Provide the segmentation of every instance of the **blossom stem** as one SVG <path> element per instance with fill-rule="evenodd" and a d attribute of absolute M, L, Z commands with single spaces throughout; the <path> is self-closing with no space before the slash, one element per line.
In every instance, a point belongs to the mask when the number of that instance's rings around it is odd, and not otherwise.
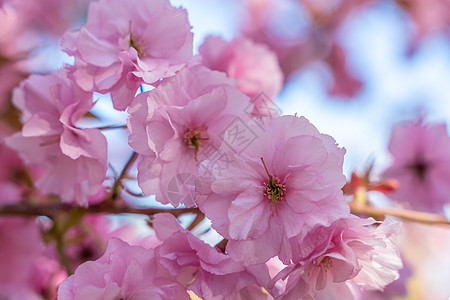
<path fill-rule="evenodd" d="M 349 203 L 352 214 L 362 214 L 367 215 L 373 217 L 383 217 L 387 215 L 400 218 L 405 220 L 428 224 L 443 224 L 450 225 L 450 221 L 446 218 L 442 216 L 435 214 L 402 209 L 391 209 L 379 208 L 373 207 L 363 203 L 357 201 L 353 201 Z"/>

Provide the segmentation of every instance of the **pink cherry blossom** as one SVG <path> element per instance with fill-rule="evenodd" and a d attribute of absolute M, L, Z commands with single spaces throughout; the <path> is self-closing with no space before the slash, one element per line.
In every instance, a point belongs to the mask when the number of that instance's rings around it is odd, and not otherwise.
<path fill-rule="evenodd" d="M 232 79 L 227 78 L 224 73 L 210 70 L 202 66 L 196 66 L 191 69 L 185 68 L 173 77 L 164 80 L 155 90 L 138 95 L 128 110 L 130 114 L 128 121 L 128 127 L 131 132 L 129 139 L 130 146 L 143 157 L 138 166 L 138 184 L 146 195 L 156 194 L 156 200 L 162 203 L 170 203 L 177 207 L 181 202 L 188 206 L 193 206 L 194 194 L 191 198 L 184 196 L 196 192 L 194 188 L 199 171 L 199 163 L 207 159 L 211 150 L 218 150 L 222 144 L 223 134 L 227 127 L 238 117 L 246 118 L 245 109 L 250 106 L 249 99 L 236 88 Z"/>
<path fill-rule="evenodd" d="M 443 209 L 443 205 L 450 202 L 448 195 L 450 192 L 450 141 L 445 124 L 426 125 L 421 121 L 414 124 L 402 125 L 393 129 L 389 145 L 389 150 L 393 158 L 391 166 L 385 171 L 384 176 L 397 179 L 400 183 L 400 188 L 391 194 L 391 198 L 397 201 L 407 207 L 419 210 L 440 213 Z"/>
<path fill-rule="evenodd" d="M 199 50 L 202 57 L 202 63 L 209 68 L 227 73 L 227 75 L 236 79 L 238 88 L 245 94 L 249 96 L 255 104 L 255 111 L 260 111 L 268 105 L 274 107 L 275 98 L 281 89 L 283 81 L 283 75 L 279 66 L 277 56 L 263 44 L 256 44 L 249 39 L 244 37 L 236 38 L 229 42 L 225 41 L 219 37 L 210 36 L 206 38 Z M 270 99 L 270 103 L 262 103 L 261 98 L 257 97 L 262 93 Z"/>
<path fill-rule="evenodd" d="M 72 75 L 76 82 L 86 91 L 95 91 L 103 93 L 110 92 L 116 109 L 125 110 L 134 97 L 138 86 L 142 83 L 152 84 L 157 82 L 162 78 L 172 76 L 187 64 L 192 57 L 192 35 L 185 10 L 172 7 L 168 0 L 155 0 L 149 1 L 102 0 L 90 3 L 87 22 L 80 30 L 64 34 L 63 49 L 69 54 L 75 56 L 75 64 L 72 69 Z"/>
<path fill-rule="evenodd" d="M 262 291 L 261 286 L 267 285 L 269 278 L 269 274 L 267 268 L 262 264 L 245 267 L 240 263 L 234 261 L 227 255 L 221 253 L 207 244 L 179 225 L 177 220 L 171 214 L 156 214 L 153 223 L 157 237 L 164 242 L 155 250 L 158 257 L 158 261 L 164 266 L 185 285 L 199 297 L 203 299 L 270 299 L 270 296 Z"/>
<path fill-rule="evenodd" d="M 328 227 L 318 226 L 311 231 L 304 239 L 295 246 L 295 253 L 299 256 L 294 259 L 299 263 L 288 266 L 275 277 L 273 281 L 290 276 L 284 293 L 278 299 L 292 299 L 292 295 L 309 295 L 314 299 L 353 299 L 353 293 L 351 287 L 347 281 L 349 280 L 358 285 L 364 290 L 381 290 L 399 277 L 398 270 L 402 269 L 402 263 L 396 243 L 396 239 L 399 233 L 399 225 L 387 220 L 376 227 L 372 227 L 376 222 L 372 219 L 363 219 L 356 217 L 351 217 L 344 219 L 339 219 Z"/>
<path fill-rule="evenodd" d="M 335 220 L 349 215 L 349 209 L 341 190 L 345 182 L 342 166 L 345 150 L 337 147 L 333 138 L 319 133 L 317 129 L 303 117 L 285 116 L 269 121 L 264 132 L 241 153 L 233 156 L 233 161 L 225 172 L 216 175 L 211 187 L 212 193 L 207 194 L 205 199 L 200 198 L 198 206 L 212 222 L 212 227 L 228 240 L 227 251 L 232 257 L 248 263 L 264 262 L 276 255 L 286 264 L 290 263 L 292 256 L 289 239 L 300 238 L 318 224 L 329 225 Z"/>
<path fill-rule="evenodd" d="M 89 261 L 81 265 L 76 269 L 75 273 L 62 282 L 58 290 L 58 299 L 68 300 L 73 299 L 182 299 L 188 300 L 190 299 L 185 288 L 165 271 L 159 264 L 152 249 L 148 249 L 138 246 L 132 246 L 118 239 L 114 238 L 109 241 L 105 254 L 96 261 Z"/>
<path fill-rule="evenodd" d="M 400 297 L 407 297 L 408 293 L 407 287 L 409 279 L 411 279 L 411 275 L 413 274 L 412 270 L 403 260 L 403 268 L 399 270 L 399 278 L 386 286 L 383 290 L 356 290 L 357 296 L 354 298 L 362 300 L 377 300 L 392 299 Z"/>
<path fill-rule="evenodd" d="M 58 194 L 64 202 L 74 202 L 80 205 L 87 205 L 89 196 L 97 193 L 105 177 L 107 165 L 106 160 L 106 139 L 98 129 L 81 129 L 76 126 L 76 122 L 93 106 L 91 94 L 81 90 L 68 79 L 64 70 L 56 74 L 44 75 L 34 75 L 22 83 L 15 91 L 13 100 L 15 105 L 22 111 L 23 130 L 8 138 L 6 143 L 21 154 L 27 164 L 39 167 L 43 170 L 43 175 L 37 180 L 36 185 L 44 194 Z"/>

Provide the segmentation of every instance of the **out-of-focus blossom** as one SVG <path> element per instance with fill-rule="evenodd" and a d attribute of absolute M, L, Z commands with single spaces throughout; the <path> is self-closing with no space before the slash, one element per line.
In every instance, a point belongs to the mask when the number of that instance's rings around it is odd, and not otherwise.
<path fill-rule="evenodd" d="M 7 3 L 0 11 L 0 67 L 5 60 L 16 61 L 25 58 L 29 53 L 32 50 L 38 45 L 38 39 L 33 33 L 29 31 L 23 19 L 20 15 L 20 12 L 15 9 Z"/>
<path fill-rule="evenodd" d="M 62 35 L 66 30 L 71 29 L 84 18 L 90 0 L 44 0 L 38 1 L 16 0 L 10 0 L 9 2 L 11 5 L 18 13 L 22 22 L 25 23 L 26 27 L 31 31 L 50 34 L 57 36 Z"/>
<path fill-rule="evenodd" d="M 236 79 L 237 85 L 240 91 L 250 97 L 255 104 L 255 110 L 266 103 L 258 103 L 258 95 L 263 93 L 274 102 L 277 95 L 281 89 L 283 82 L 283 75 L 279 66 L 277 56 L 264 45 L 254 43 L 250 39 L 242 37 L 233 39 L 232 41 L 228 42 L 219 37 L 210 36 L 206 38 L 199 50 L 202 57 L 202 63 L 210 69 L 227 73 L 227 75 Z"/>
<path fill-rule="evenodd" d="M 362 88 L 362 82 L 353 74 L 346 60 L 346 54 L 338 44 L 338 32 L 350 13 L 368 8 L 366 0 L 355 1 L 314 1 L 302 0 L 276 1 L 270 0 L 260 1 L 246 0 L 245 5 L 247 14 L 242 29 L 243 34 L 260 43 L 266 44 L 278 57 L 279 63 L 286 79 L 291 75 L 305 67 L 310 63 L 318 61 L 328 64 L 330 68 L 333 82 L 328 88 L 328 92 L 334 96 L 348 98 L 353 97 Z"/>
<path fill-rule="evenodd" d="M 267 268 L 262 264 L 245 267 L 240 263 L 233 261 L 229 256 L 219 252 L 180 226 L 175 218 L 169 214 L 157 214 L 153 221 L 153 225 L 158 238 L 164 242 L 156 250 L 158 261 L 163 265 L 189 289 L 202 299 L 256 299 L 270 299 L 270 296 L 261 289 L 261 285 L 266 286 L 269 280 L 269 274 Z"/>
<path fill-rule="evenodd" d="M 132 100 L 140 83 L 154 84 L 162 78 L 172 76 L 187 64 L 192 57 L 192 42 L 193 36 L 190 31 L 191 27 L 187 19 L 186 10 L 172 7 L 168 0 L 157 0 L 147 1 L 101 0 L 90 4 L 87 22 L 80 30 L 64 34 L 63 48 L 68 54 L 75 56 L 75 64 L 72 68 L 71 74 L 77 83 L 86 91 L 94 91 L 103 93 L 110 92 L 116 109 L 125 110 Z"/>
<path fill-rule="evenodd" d="M 408 298 L 427 299 L 448 299 L 450 295 L 450 286 L 448 283 L 448 276 L 450 268 L 450 258 L 447 253 L 450 253 L 450 231 L 448 226 L 431 225 L 404 221 L 402 228 L 402 240 L 401 247 L 402 253 L 407 261 L 410 265 L 413 272 L 407 283 L 408 291 Z"/>
<path fill-rule="evenodd" d="M 42 249 L 40 232 L 34 219 L 15 217 L 1 217 L 0 223 L 0 299 L 14 300 L 25 299 L 36 300 L 41 298 L 33 288 L 32 283 L 35 275 L 33 272 L 34 265 L 41 253 Z"/>
<path fill-rule="evenodd" d="M 68 300 L 73 299 L 181 299 L 188 300 L 190 299 L 185 288 L 165 271 L 160 265 L 156 258 L 153 250 L 144 248 L 139 246 L 132 246 L 118 239 L 114 238 L 109 241 L 105 254 L 96 261 L 89 261 L 81 265 L 76 269 L 75 273 L 62 282 L 58 290 L 58 299 Z"/>
<path fill-rule="evenodd" d="M 124 222 L 119 223 L 120 225 L 112 231 L 113 223 L 110 217 L 106 215 L 85 215 L 79 225 L 71 227 L 65 235 L 65 249 L 66 255 L 70 261 L 72 269 L 76 269 L 81 264 L 89 260 L 96 260 L 103 254 L 106 249 L 107 243 L 111 238 L 118 238 L 132 245 L 141 246 L 148 248 L 157 246 L 159 242 L 154 235 L 150 236 L 140 235 L 131 224 Z"/>
<path fill-rule="evenodd" d="M 5 141 L 3 139 L 0 133 L 0 191 L 1 189 L 0 198 L 0 204 L 11 204 L 20 202 L 22 200 L 22 196 L 24 192 L 23 187 L 23 182 L 20 182 L 24 179 L 22 174 L 23 168 L 22 162 L 17 153 L 5 145 Z"/>
<path fill-rule="evenodd" d="M 226 172 L 215 172 L 211 187 L 212 192 L 199 199 L 199 207 L 212 222 L 212 227 L 228 240 L 227 250 L 231 257 L 243 261 L 247 264 L 265 262 L 272 257 L 277 256 L 286 264 L 290 263 L 294 253 L 291 252 L 290 239 L 301 239 L 316 225 L 328 226 L 336 219 L 346 217 L 349 213 L 348 205 L 343 197 L 341 189 L 345 182 L 342 167 L 345 150 L 337 147 L 332 137 L 320 133 L 305 117 L 284 116 L 269 121 L 264 132 L 259 135 L 241 154 L 232 156 L 230 165 Z"/>
<path fill-rule="evenodd" d="M 413 29 L 413 35 L 410 44 L 410 54 L 417 50 L 424 38 L 435 35 L 442 34 L 448 34 L 450 18 L 450 2 L 445 0 L 444 1 L 438 0 L 428 1 L 430 0 L 394 0 L 395 3 L 408 14 L 413 22 L 412 31 Z"/>
<path fill-rule="evenodd" d="M 289 276 L 285 291 L 278 299 L 294 299 L 292 295 L 300 295 L 304 298 L 308 295 L 314 299 L 353 299 L 353 293 L 347 280 L 349 280 L 358 285 L 364 290 L 380 290 L 399 277 L 398 270 L 402 268 L 402 264 L 396 242 L 399 231 L 398 225 L 387 220 L 376 227 L 370 227 L 375 224 L 374 220 L 352 217 L 335 221 L 330 227 L 317 226 L 300 242 L 296 245 L 294 251 L 297 256 L 294 260 L 298 263 L 287 267 L 273 279 L 277 280 Z"/>
<path fill-rule="evenodd" d="M 345 51 L 341 46 L 337 44 L 333 44 L 328 55 L 326 59 L 330 66 L 333 77 L 333 83 L 329 86 L 328 90 L 329 94 L 336 97 L 349 98 L 355 95 L 361 90 L 362 86 L 362 82 L 357 78 L 352 73 L 347 63 L 347 55 Z"/>
<path fill-rule="evenodd" d="M 107 165 L 106 160 L 106 139 L 98 129 L 81 129 L 76 126 L 76 122 L 93 106 L 91 94 L 81 90 L 68 79 L 64 70 L 58 73 L 43 76 L 39 75 L 34 75 L 22 83 L 15 91 L 13 102 L 22 111 L 23 130 L 7 139 L 7 144 L 21 154 L 27 164 L 37 166 L 45 171 L 35 184 L 43 194 L 58 194 L 64 202 L 71 202 L 86 206 L 88 202 L 88 196 L 97 193 L 105 177 Z"/>
<path fill-rule="evenodd" d="M 443 205 L 450 202 L 450 141 L 445 124 L 426 125 L 421 121 L 412 124 L 399 126 L 393 129 L 389 145 L 389 150 L 393 158 L 391 166 L 384 172 L 384 176 L 397 179 L 400 183 L 400 188 L 391 194 L 391 198 L 396 201 L 409 208 L 431 212 L 442 213 L 443 209 Z"/>
<path fill-rule="evenodd" d="M 29 75 L 24 71 L 20 69 L 22 68 L 17 64 L 13 63 L 6 63 L 2 64 L 1 61 L 2 58 L 0 56 L 0 114 L 5 113 L 7 110 L 12 96 L 12 92 L 15 87 L 19 85 L 20 82 Z"/>
<path fill-rule="evenodd" d="M 234 80 L 226 77 L 224 73 L 210 70 L 203 66 L 196 66 L 191 69 L 185 68 L 176 75 L 161 82 L 157 89 L 138 95 L 128 110 L 130 116 L 128 120 L 128 127 L 131 132 L 129 139 L 129 145 L 144 158 L 138 163 L 138 184 L 146 195 L 156 194 L 156 200 L 162 203 L 170 203 L 177 207 L 181 202 L 188 206 L 194 206 L 194 197 L 183 197 L 194 192 L 194 182 L 190 186 L 184 184 L 183 179 L 176 176 L 191 176 L 194 180 L 199 174 L 199 164 L 208 159 L 211 154 L 221 146 L 224 132 L 237 117 L 246 117 L 245 110 L 250 107 L 249 98 L 240 92 L 234 84 Z"/>

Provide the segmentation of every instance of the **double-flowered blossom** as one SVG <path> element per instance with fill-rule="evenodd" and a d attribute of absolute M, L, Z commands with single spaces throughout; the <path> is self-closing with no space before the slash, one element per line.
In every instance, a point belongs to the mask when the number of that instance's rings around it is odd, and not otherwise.
<path fill-rule="evenodd" d="M 14 91 L 13 103 L 21 110 L 23 126 L 22 131 L 8 138 L 6 143 L 21 154 L 27 164 L 39 167 L 42 171 L 42 175 L 38 178 L 36 185 L 43 194 L 55 194 L 60 196 L 62 201 L 87 206 L 89 196 L 97 193 L 105 177 L 107 167 L 106 156 L 106 139 L 98 129 L 79 129 L 75 123 L 89 111 L 93 104 L 91 94 L 83 91 L 68 79 L 65 71 L 61 70 L 60 72 L 48 75 L 34 75 L 25 81 Z"/>
<path fill-rule="evenodd" d="M 236 299 L 256 299 L 271 299 L 268 293 L 262 290 L 261 286 L 266 286 L 270 278 L 268 270 L 264 264 L 245 266 L 241 263 L 233 261 L 228 255 L 220 252 L 204 242 L 185 229 L 181 227 L 176 219 L 171 214 L 159 214 L 154 217 L 153 224 L 157 237 L 164 242 L 155 250 L 158 257 L 158 261 L 163 265 L 186 286 L 188 290 L 193 291 L 196 295 L 202 299 L 225 299 L 229 300 Z"/>
<path fill-rule="evenodd" d="M 269 121 L 265 129 L 242 153 L 234 155 L 227 171 L 216 174 L 211 186 L 211 193 L 199 198 L 198 206 L 212 222 L 212 227 L 228 240 L 227 250 L 231 257 L 241 260 L 248 264 L 267 261 L 271 257 L 278 256 L 285 264 L 289 264 L 293 256 L 290 245 L 291 239 L 300 240 L 314 227 L 319 224 L 327 226 L 337 219 L 349 215 L 349 209 L 346 201 L 343 197 L 341 189 L 345 182 L 342 167 L 345 150 L 337 147 L 334 139 L 327 135 L 321 134 L 305 117 L 284 116 Z M 255 127 L 253 132 L 258 132 Z"/>
<path fill-rule="evenodd" d="M 237 86 L 242 92 L 250 97 L 255 105 L 253 113 L 258 117 L 267 115 L 274 111 L 274 101 L 282 86 L 284 77 L 279 65 L 277 57 L 266 45 L 258 44 L 247 38 L 241 37 L 228 42 L 219 37 L 210 36 L 206 38 L 199 51 L 202 57 L 202 63 L 209 68 L 226 73 L 227 75 L 236 79 Z"/>
<path fill-rule="evenodd" d="M 397 179 L 400 184 L 400 188 L 391 194 L 391 198 L 401 203 L 407 207 L 419 210 L 439 213 L 443 211 L 443 205 L 450 203 L 450 141 L 445 124 L 426 125 L 422 121 L 412 124 L 399 126 L 393 129 L 389 145 L 389 150 L 393 158 L 391 166 L 385 171 L 384 176 Z"/>
<path fill-rule="evenodd" d="M 209 158 L 209 152 L 220 149 L 224 133 L 230 124 L 240 116 L 245 119 L 245 109 L 250 105 L 249 98 L 240 92 L 236 87 L 233 79 L 227 78 L 224 73 L 210 70 L 200 65 L 188 69 L 187 67 L 173 77 L 163 80 L 157 88 L 149 92 L 139 94 L 128 109 L 130 116 L 128 120 L 128 126 L 130 130 L 129 145 L 143 157 L 138 166 L 138 184 L 146 195 L 156 194 L 156 200 L 162 203 L 170 203 L 177 207 L 181 202 L 188 206 L 194 206 L 193 197 L 178 197 L 178 195 L 185 195 L 195 191 L 194 182 L 189 185 L 170 186 L 180 176 L 188 175 L 195 179 L 199 174 L 199 164 Z"/>
<path fill-rule="evenodd" d="M 381 290 L 387 285 L 398 278 L 402 263 L 396 243 L 399 232 L 399 224 L 387 220 L 380 224 L 371 219 L 362 219 L 355 216 L 351 217 L 337 220 L 327 227 L 319 225 L 309 232 L 303 240 L 294 247 L 296 255 L 294 259 L 295 263 L 287 267 L 276 276 L 273 281 L 289 276 L 285 291 L 276 299 L 353 299 L 350 282 L 360 286 L 364 290 Z"/>
<path fill-rule="evenodd" d="M 75 57 L 75 64 L 72 69 L 71 75 L 80 86 L 87 91 L 95 91 L 103 93 L 110 92 L 116 109 L 125 110 L 134 97 L 137 89 L 141 83 L 153 84 L 166 77 L 172 76 L 189 62 L 193 55 L 192 45 L 193 35 L 190 31 L 191 27 L 188 21 L 186 11 L 180 8 L 173 8 L 168 0 L 156 0 L 146 1 L 134 0 L 130 1 L 120 0 L 99 0 L 91 3 L 86 24 L 78 31 L 66 33 L 64 37 L 63 48 L 67 53 Z"/>
<path fill-rule="evenodd" d="M 271 299 L 270 295 L 261 287 L 266 285 L 270 279 L 268 271 L 264 264 L 246 267 L 207 244 L 179 225 L 175 217 L 169 214 L 157 214 L 152 221 L 156 234 L 160 241 L 160 245 L 150 249 L 139 246 L 131 246 L 122 240 L 115 238 L 111 239 L 104 255 L 95 261 L 89 261 L 79 266 L 73 275 L 64 281 L 60 286 L 58 293 L 58 297 L 65 300 L 74 299 L 190 299 L 188 292 L 204 299 Z"/>
<path fill-rule="evenodd" d="M 138 246 L 131 246 L 127 243 L 115 238 L 109 241 L 108 246 L 104 255 L 95 261 L 89 261 L 84 263 L 77 268 L 74 274 L 66 279 L 60 286 L 58 290 L 58 299 L 70 300 L 73 299 L 122 299 L 126 300 L 135 299 L 172 299 L 189 300 L 190 298 L 183 286 L 173 278 L 168 273 L 159 263 L 156 258 L 155 253 L 152 249 L 148 249 Z"/>

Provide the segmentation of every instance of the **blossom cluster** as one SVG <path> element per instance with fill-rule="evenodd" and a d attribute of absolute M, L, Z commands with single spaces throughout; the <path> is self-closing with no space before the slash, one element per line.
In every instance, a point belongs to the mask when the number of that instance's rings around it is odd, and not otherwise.
<path fill-rule="evenodd" d="M 228 41 L 214 35 L 207 38 L 194 56 L 193 36 L 186 9 L 173 7 L 168 0 L 99 0 L 90 2 L 85 23 L 79 30 L 65 31 L 61 45 L 64 52 L 73 58 L 73 63 L 53 73 L 30 75 L 13 90 L 12 103 L 20 113 L 21 129 L 0 135 L 0 181 L 2 205 L 20 203 L 25 198 L 42 205 L 65 204 L 73 209 L 53 218 L 33 220 L 16 217 L 0 218 L 0 241 L 11 246 L 0 248 L 0 299 L 40 299 L 57 295 L 58 299 L 299 299 L 364 299 L 364 295 L 380 291 L 399 278 L 399 272 L 404 269 L 398 245 L 400 225 L 388 219 L 374 219 L 352 214 L 343 190 L 346 180 L 343 170 L 345 150 L 330 136 L 322 133 L 302 115 L 281 115 L 274 100 L 282 88 L 286 70 L 282 68 L 279 54 L 265 44 L 244 36 Z M 153 235 L 143 238 L 126 225 L 110 231 L 112 220 L 104 215 L 86 215 L 90 208 L 113 208 L 131 203 L 116 195 L 127 192 L 123 174 L 114 177 L 112 185 L 108 140 L 100 128 L 87 127 L 84 122 L 97 102 L 94 93 L 109 94 L 115 110 L 127 112 L 128 144 L 137 158 L 136 182 L 143 194 L 177 210 L 187 209 L 208 220 L 222 241 L 213 247 L 182 225 L 173 214 L 155 212 L 148 222 Z M 406 207 L 440 213 L 448 202 L 448 187 L 440 182 L 450 178 L 447 169 L 440 162 L 449 160 L 450 141 L 444 125 L 429 127 L 420 122 L 394 130 L 389 148 L 395 160 L 383 176 L 397 179 L 401 186 L 390 197 Z M 329 55 L 330 60 L 343 63 L 340 45 L 332 45 Z M 0 3 L 0 14 L 8 13 L 10 2 Z M 360 82 L 350 77 L 351 90 L 360 89 Z M 340 84 L 335 84 L 334 93 L 354 93 L 339 90 Z M 353 194 L 364 186 L 353 183 Z M 334 66 L 345 74 L 345 65 Z M 13 239 L 18 234 L 23 240 Z"/>

